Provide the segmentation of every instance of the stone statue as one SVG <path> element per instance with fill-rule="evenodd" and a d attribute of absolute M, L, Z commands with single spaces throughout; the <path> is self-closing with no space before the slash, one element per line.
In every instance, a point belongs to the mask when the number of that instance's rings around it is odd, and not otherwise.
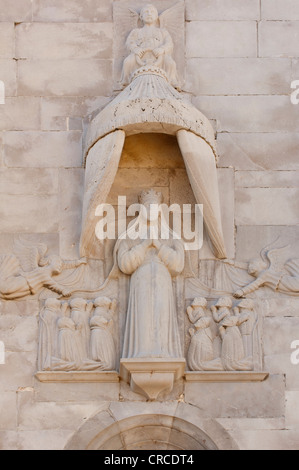
<path fill-rule="evenodd" d="M 257 278 L 257 279 L 245 286 L 235 292 L 234 296 L 238 298 L 245 296 L 264 286 L 269 287 L 275 291 L 287 294 L 299 295 L 299 260 L 294 260 L 283 263 L 280 259 L 281 253 L 288 247 L 271 249 L 269 252 L 266 247 L 261 253 L 261 258 L 252 260 L 248 265 L 248 273 Z"/>
<path fill-rule="evenodd" d="M 127 238 L 118 240 L 115 249 L 116 257 L 119 268 L 123 273 L 131 276 L 129 296 L 122 357 L 127 358 L 147 357 L 152 358 L 178 357 L 182 356 L 172 281 L 172 277 L 182 272 L 184 267 L 184 246 L 182 241 L 178 239 L 171 239 L 165 240 L 158 238 L 151 238 L 151 231 L 157 233 L 161 227 L 161 217 L 159 213 L 149 221 L 150 208 L 151 204 L 159 205 L 162 201 L 162 195 L 151 190 L 141 193 L 140 201 L 145 210 L 140 212 L 139 216 L 131 223 L 133 228 L 138 224 L 145 227 L 145 233 L 143 239 L 138 237 L 134 240 Z M 128 232 L 132 229 L 129 225 Z"/>
<path fill-rule="evenodd" d="M 41 325 L 40 326 L 39 353 L 39 357 L 41 362 L 40 366 L 39 366 L 41 370 L 51 370 L 52 365 L 53 361 L 53 357 L 57 357 L 58 353 L 58 333 L 57 322 L 65 308 L 68 304 L 61 304 L 61 301 L 55 298 L 46 299 L 44 307 L 40 314 Z"/>
<path fill-rule="evenodd" d="M 63 316 L 58 320 L 57 325 L 59 330 L 58 341 L 58 351 L 59 359 L 63 361 L 65 364 L 62 368 L 75 369 L 79 369 L 82 361 L 82 356 L 76 332 L 76 325 L 74 321 L 70 316 L 70 312 L 69 309 L 66 309 Z M 68 366 L 66 367 L 66 363 Z"/>
<path fill-rule="evenodd" d="M 78 345 L 79 351 L 78 351 L 81 357 L 81 362 L 87 359 L 89 355 L 89 343 L 90 337 L 89 318 L 91 310 L 93 307 L 93 302 L 88 302 L 82 298 L 75 298 L 70 301 L 71 313 L 71 317 L 75 324 L 76 328 L 77 343 Z"/>
<path fill-rule="evenodd" d="M 18 257 L 11 255 L 6 255 L 0 258 L 0 298 L 7 300 L 13 300 L 36 294 L 44 287 L 64 296 L 72 294 L 69 288 L 62 285 L 55 281 L 55 276 L 61 274 L 63 270 L 75 268 L 82 264 L 86 264 L 86 258 L 80 260 L 72 261 L 64 261 L 60 256 L 54 255 L 44 257 L 47 250 L 47 245 L 40 244 L 36 247 L 32 246 L 27 246 L 19 243 L 16 248 L 16 252 L 18 253 Z M 19 260 L 21 260 L 22 267 L 21 268 Z"/>
<path fill-rule="evenodd" d="M 253 357 L 253 331 L 257 321 L 257 317 L 254 311 L 254 301 L 251 299 L 242 299 L 234 309 L 235 316 L 236 315 L 246 319 L 239 327 L 242 335 L 244 347 L 245 355 L 247 357 Z"/>
<path fill-rule="evenodd" d="M 190 322 L 194 324 L 195 330 L 192 327 L 189 331 L 191 337 L 191 341 L 188 352 L 188 363 L 190 370 L 194 371 L 205 370 L 223 370 L 222 363 L 220 358 L 214 359 L 213 340 L 211 329 L 210 330 L 211 318 L 206 314 L 207 300 L 204 298 L 195 298 L 191 305 L 187 308 L 187 312 Z"/>
<path fill-rule="evenodd" d="M 157 26 L 159 22 L 159 15 L 157 10 L 153 5 L 149 4 L 141 8 L 140 17 L 143 24 L 143 28 L 137 28 L 132 30 L 127 39 L 126 44 L 127 48 L 130 52 L 129 56 L 124 61 L 121 82 L 124 87 L 129 84 L 135 71 L 142 67 L 152 66 L 163 70 L 166 74 L 167 79 L 174 87 L 178 87 L 178 81 L 176 64 L 172 56 L 173 50 L 173 41 L 167 29 Z M 137 13 L 134 12 L 137 18 Z M 165 11 L 163 15 L 165 16 Z"/>
<path fill-rule="evenodd" d="M 243 317 L 238 315 L 233 315 L 231 311 L 232 305 L 232 299 L 229 297 L 221 297 L 216 304 L 211 307 L 213 313 L 213 317 L 216 323 L 219 323 L 219 331 L 222 341 L 221 359 L 225 371 L 243 371 L 252 370 L 253 368 L 252 358 L 246 358 L 245 355 L 242 337 L 238 326 L 247 321 L 247 317 Z"/>
<path fill-rule="evenodd" d="M 90 348 L 91 354 L 91 358 L 95 361 L 99 363 L 99 368 L 102 370 L 115 370 L 116 364 L 116 353 L 115 346 L 112 334 L 113 324 L 113 319 L 112 317 L 115 312 L 116 306 L 116 301 L 106 297 L 98 297 L 94 302 L 95 310 L 94 314 L 90 321 L 91 337 Z"/>

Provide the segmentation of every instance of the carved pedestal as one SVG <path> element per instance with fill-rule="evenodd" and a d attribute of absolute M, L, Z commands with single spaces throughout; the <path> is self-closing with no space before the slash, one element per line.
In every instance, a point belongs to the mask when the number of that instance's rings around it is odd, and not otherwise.
<path fill-rule="evenodd" d="M 137 358 L 127 359 L 125 358 L 120 360 L 120 375 L 123 380 L 130 384 L 132 391 L 142 394 L 151 400 L 155 400 L 162 391 L 171 392 L 175 381 L 179 379 L 184 375 L 186 362 L 184 358 Z"/>

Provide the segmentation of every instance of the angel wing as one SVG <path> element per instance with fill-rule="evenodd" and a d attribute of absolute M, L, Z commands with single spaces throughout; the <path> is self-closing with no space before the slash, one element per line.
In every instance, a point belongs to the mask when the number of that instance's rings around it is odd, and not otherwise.
<path fill-rule="evenodd" d="M 289 245 L 282 247 L 273 249 L 266 252 L 266 256 L 269 261 L 271 270 L 278 272 L 285 270 L 284 266 L 288 255 L 289 249 Z"/>
<path fill-rule="evenodd" d="M 38 267 L 40 261 L 45 255 L 47 251 L 47 245 L 40 243 L 35 246 L 27 244 L 19 239 L 14 241 L 14 251 L 20 262 L 23 271 L 28 272 L 32 271 Z"/>
<path fill-rule="evenodd" d="M 184 59 L 184 54 L 179 53 L 184 50 L 184 17 L 185 13 L 184 2 L 180 1 L 173 6 L 162 12 L 159 17 L 160 27 L 167 30 L 171 36 L 174 44 L 174 58 L 180 70 L 181 63 Z"/>
<path fill-rule="evenodd" d="M 118 56 L 124 59 L 127 54 L 125 42 L 130 32 L 134 29 L 138 27 L 138 23 L 140 20 L 139 13 L 126 5 L 120 2 L 115 2 L 113 9 L 113 15 L 115 28 L 115 32 L 114 36 L 115 40 L 115 50 L 118 51 Z"/>

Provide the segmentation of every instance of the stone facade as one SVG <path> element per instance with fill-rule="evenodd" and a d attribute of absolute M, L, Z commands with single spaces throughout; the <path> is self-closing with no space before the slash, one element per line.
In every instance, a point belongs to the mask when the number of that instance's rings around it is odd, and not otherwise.
<path fill-rule="evenodd" d="M 251 375 L 236 379 L 233 371 L 230 376 L 205 379 L 189 375 L 176 381 L 171 392 L 162 392 L 154 403 L 136 392 L 116 373 L 104 372 L 101 379 L 95 378 L 55 382 L 36 376 L 38 366 L 41 304 L 49 295 L 49 291 L 16 300 L 0 300 L 0 340 L 5 344 L 5 364 L 0 364 L 0 449 L 145 448 L 143 442 L 167 442 L 170 449 L 195 449 L 206 448 L 235 449 L 297 449 L 299 439 L 299 366 L 291 363 L 291 343 L 299 339 L 298 292 L 275 291 L 266 285 L 252 294 L 259 317 L 258 363 L 253 372 L 270 373 L 264 381 Z M 86 133 L 93 120 L 118 94 L 114 61 L 119 59 L 115 36 L 115 4 L 130 3 L 122 0 L 13 0 L 0 0 L 0 79 L 5 83 L 5 104 L 0 104 L 0 255 L 12 254 L 17 239 L 36 246 L 41 243 L 48 245 L 48 254 L 71 260 L 79 259 L 84 193 Z M 217 167 L 223 234 L 227 258 L 232 262 L 247 263 L 269 245 L 276 249 L 288 246 L 288 252 L 280 264 L 299 258 L 299 158 L 299 106 L 291 103 L 291 82 L 299 79 L 298 36 L 299 30 L 299 4 L 296 0 L 185 0 L 185 45 L 178 72 L 185 80 L 181 90 L 184 98 L 208 118 L 215 134 L 219 156 Z M 126 196 L 128 204 L 134 203 L 142 190 L 152 188 L 162 193 L 165 203 L 192 204 L 196 201 L 176 136 L 153 130 L 147 133 L 130 134 L 126 138 L 115 177 L 106 201 L 116 206 L 118 195 Z M 203 248 L 191 258 L 191 265 L 198 279 L 210 288 L 223 290 L 222 262 L 214 256 L 209 237 L 205 235 Z M 92 288 L 104 281 L 112 266 L 112 245 L 102 249 L 94 245 L 90 258 L 90 279 L 95 272 L 99 279 Z M 197 295 L 197 287 L 190 283 L 180 309 L 179 325 L 185 357 L 190 343 L 186 310 Z M 120 320 L 116 348 L 119 359 L 124 327 Z M 131 4 L 134 9 L 146 2 L 134 0 Z M 168 0 L 166 7 L 173 7 L 177 0 Z M 154 4 L 163 11 L 163 2 L 158 0 Z M 160 426 L 161 432 L 151 430 Z"/>

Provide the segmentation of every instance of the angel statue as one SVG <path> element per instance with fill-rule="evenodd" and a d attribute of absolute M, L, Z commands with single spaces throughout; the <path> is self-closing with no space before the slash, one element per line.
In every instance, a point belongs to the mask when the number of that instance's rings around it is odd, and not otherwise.
<path fill-rule="evenodd" d="M 139 17 L 143 24 L 143 28 L 136 28 L 131 31 L 126 41 L 126 46 L 130 53 L 124 61 L 123 66 L 121 82 L 123 86 L 127 86 L 130 82 L 135 71 L 142 67 L 148 67 L 152 66 L 164 70 L 169 81 L 174 87 L 178 88 L 178 81 L 176 64 L 172 56 L 174 47 L 172 38 L 168 31 L 163 26 L 167 17 L 171 9 L 165 11 L 159 16 L 158 12 L 155 6 L 148 4 L 141 9 L 140 16 L 135 12 L 130 10 L 131 15 L 135 20 L 136 27 Z"/>
<path fill-rule="evenodd" d="M 55 255 L 45 256 L 47 251 L 47 246 L 43 244 L 38 244 L 37 247 L 25 245 L 19 241 L 15 243 L 15 251 L 18 255 L 7 255 L 0 257 L 0 298 L 7 300 L 13 300 L 36 294 L 41 289 L 45 287 L 55 292 L 64 296 L 69 296 L 71 293 L 69 287 L 61 285 L 52 277 L 60 274 L 66 269 L 76 268 L 82 264 L 86 264 L 86 258 L 73 261 L 65 261 L 59 256 Z"/>
<path fill-rule="evenodd" d="M 291 260 L 284 263 L 281 259 L 285 250 L 290 247 L 285 247 L 268 250 L 268 246 L 261 251 L 261 258 L 255 259 L 249 262 L 248 267 L 248 273 L 256 278 L 254 281 L 238 290 L 234 293 L 234 297 L 240 298 L 249 294 L 255 291 L 261 287 L 269 287 L 276 291 L 287 294 L 299 295 L 299 260 Z"/>

